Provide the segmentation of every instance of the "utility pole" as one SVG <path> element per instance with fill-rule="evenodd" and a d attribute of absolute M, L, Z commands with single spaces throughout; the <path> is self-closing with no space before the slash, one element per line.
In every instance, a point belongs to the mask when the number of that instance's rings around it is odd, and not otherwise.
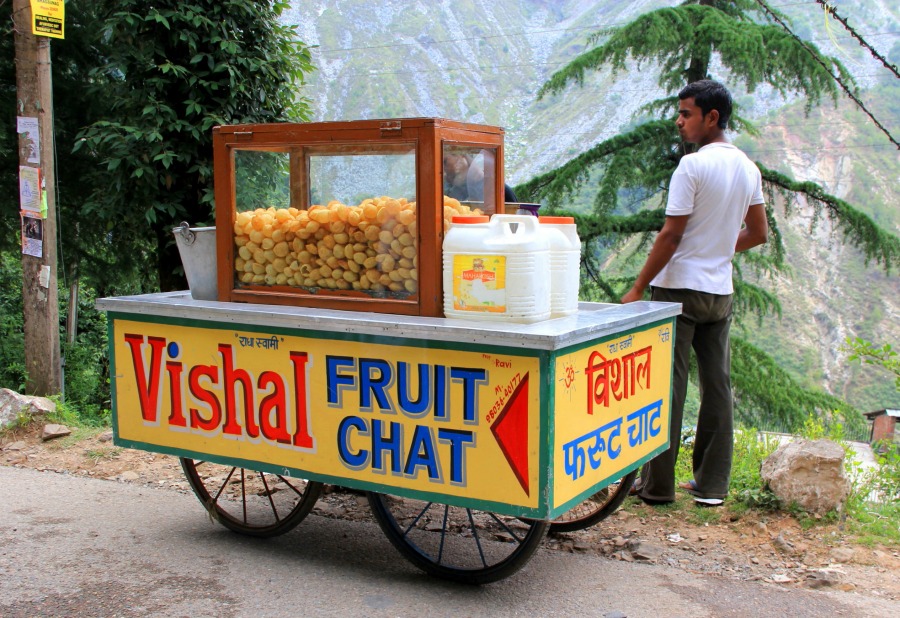
<path fill-rule="evenodd" d="M 62 384 L 57 279 L 57 230 L 55 200 L 55 188 L 53 111 L 50 50 L 50 39 L 32 34 L 32 12 L 29 0 L 13 0 L 13 13 L 15 48 L 17 100 L 17 117 L 37 120 L 39 140 L 39 163 L 30 161 L 27 153 L 20 147 L 20 166 L 39 168 L 46 202 L 46 215 L 42 222 L 41 257 L 25 254 L 24 249 L 22 257 L 25 360 L 27 373 L 26 390 L 28 394 L 47 396 L 62 393 Z"/>

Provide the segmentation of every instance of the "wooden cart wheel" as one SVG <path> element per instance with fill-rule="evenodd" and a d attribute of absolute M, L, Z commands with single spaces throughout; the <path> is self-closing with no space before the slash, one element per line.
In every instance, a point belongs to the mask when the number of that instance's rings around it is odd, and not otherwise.
<path fill-rule="evenodd" d="M 287 532 L 300 523 L 313 507 L 322 490 L 322 483 L 186 458 L 181 458 L 181 465 L 194 492 L 207 509 L 210 517 L 232 531 L 255 537 L 273 537 Z"/>
<path fill-rule="evenodd" d="M 488 512 L 377 493 L 369 491 L 368 499 L 375 518 L 390 541 L 407 559 L 430 575 L 453 581 L 470 584 L 484 584 L 500 580 L 518 571 L 531 557 L 544 537 L 548 526 L 547 522 L 522 519 Z"/>
<path fill-rule="evenodd" d="M 616 511 L 628 495 L 639 471 L 634 470 L 622 478 L 612 483 L 602 490 L 594 494 L 562 515 L 550 522 L 549 528 L 550 532 L 570 532 L 584 529 L 601 521 Z"/>

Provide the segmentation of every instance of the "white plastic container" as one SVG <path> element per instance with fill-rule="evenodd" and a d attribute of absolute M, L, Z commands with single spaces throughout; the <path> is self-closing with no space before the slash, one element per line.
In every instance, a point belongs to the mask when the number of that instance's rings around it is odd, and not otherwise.
<path fill-rule="evenodd" d="M 552 317 L 558 317 L 572 314 L 578 311 L 579 297 L 581 243 L 573 217 L 540 216 L 539 221 L 550 242 L 550 255 L 549 259 L 551 278 L 550 300 Z"/>
<path fill-rule="evenodd" d="M 550 318 L 550 271 L 546 268 L 549 258 L 549 243 L 536 217 L 528 215 L 495 215 L 490 219 L 486 217 L 454 217 L 443 244 L 443 269 L 444 313 L 446 317 L 528 323 Z"/>

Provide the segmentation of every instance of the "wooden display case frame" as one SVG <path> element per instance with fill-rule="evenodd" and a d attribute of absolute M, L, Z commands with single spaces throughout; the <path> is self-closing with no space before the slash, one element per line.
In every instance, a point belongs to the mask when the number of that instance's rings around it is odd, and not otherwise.
<path fill-rule="evenodd" d="M 339 122 L 258 124 L 217 126 L 213 129 L 218 297 L 220 301 L 303 306 L 332 309 L 438 317 L 443 316 L 442 264 L 443 222 L 443 145 L 496 149 L 494 176 L 493 201 L 497 213 L 503 213 L 504 178 L 503 167 L 503 129 L 495 126 L 465 123 L 439 118 L 411 118 L 405 119 L 345 121 Z M 358 148 L 374 146 L 388 151 L 392 147 L 413 146 L 415 151 L 417 219 L 418 293 L 414 299 L 375 298 L 363 292 L 335 290 L 317 293 L 291 286 L 246 285 L 236 288 L 234 272 L 235 256 L 234 228 L 236 213 L 235 151 L 242 150 L 288 152 L 290 156 L 290 206 L 303 210 L 309 208 L 309 157 L 318 152 L 353 154 Z"/>

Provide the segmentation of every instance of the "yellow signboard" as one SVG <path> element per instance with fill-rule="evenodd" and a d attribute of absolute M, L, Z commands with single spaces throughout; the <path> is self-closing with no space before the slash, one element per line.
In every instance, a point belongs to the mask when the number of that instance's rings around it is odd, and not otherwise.
<path fill-rule="evenodd" d="M 261 333 L 253 330 L 152 323 L 114 319 L 111 348 L 115 365 L 114 403 L 116 443 L 249 467 L 259 461 L 271 468 L 310 474 L 313 478 L 391 493 L 392 487 L 416 494 L 452 497 L 536 509 L 542 489 L 540 434 L 541 382 L 539 357 L 439 348 L 428 342 L 395 345 L 366 338 L 326 339 L 315 335 Z"/>
<path fill-rule="evenodd" d="M 670 412 L 673 324 L 667 323 L 603 341 L 556 358 L 555 374 L 553 468 L 553 507 L 569 506 L 586 497 L 599 482 L 617 478 L 622 470 L 629 469 L 659 452 L 667 445 Z"/>
<path fill-rule="evenodd" d="M 64 0 L 31 0 L 32 20 L 32 34 L 62 39 L 64 38 Z"/>

